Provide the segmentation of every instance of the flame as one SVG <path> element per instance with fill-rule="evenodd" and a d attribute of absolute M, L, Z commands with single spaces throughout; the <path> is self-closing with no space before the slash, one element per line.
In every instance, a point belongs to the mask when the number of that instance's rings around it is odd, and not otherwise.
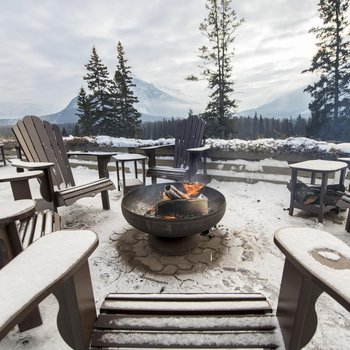
<path fill-rule="evenodd" d="M 194 183 L 183 183 L 183 186 L 187 194 L 192 197 L 196 196 L 200 193 L 199 192 L 204 186 L 203 184 L 196 182 Z"/>
<path fill-rule="evenodd" d="M 176 216 L 166 215 L 162 216 L 163 219 L 170 220 L 175 220 L 176 218 Z"/>

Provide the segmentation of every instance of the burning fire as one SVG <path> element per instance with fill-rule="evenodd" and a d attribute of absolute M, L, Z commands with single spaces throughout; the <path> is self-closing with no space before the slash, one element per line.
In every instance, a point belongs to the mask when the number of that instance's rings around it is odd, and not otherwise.
<path fill-rule="evenodd" d="M 169 215 L 165 215 L 161 218 L 168 220 L 175 220 L 176 218 L 176 216 Z"/>
<path fill-rule="evenodd" d="M 183 187 L 182 191 L 173 185 L 166 185 L 160 195 L 162 199 L 157 205 L 150 208 L 148 210 L 144 215 L 148 217 L 157 217 L 162 218 L 168 220 L 175 220 L 178 216 L 183 217 L 191 208 L 191 214 L 188 215 L 195 215 L 192 213 L 208 213 L 208 206 L 206 197 L 199 194 L 200 190 L 205 186 L 197 182 L 193 183 L 182 183 Z M 163 204 L 167 201 L 168 205 L 171 200 L 175 200 L 174 201 L 171 206 Z M 206 199 L 204 206 L 203 205 L 203 198 Z M 181 202 L 181 200 L 190 200 L 188 201 Z M 192 201 L 196 200 L 196 202 Z"/>
<path fill-rule="evenodd" d="M 199 192 L 204 186 L 203 184 L 196 182 L 194 183 L 183 183 L 183 186 L 187 194 L 191 197 L 197 196 L 199 193 Z"/>

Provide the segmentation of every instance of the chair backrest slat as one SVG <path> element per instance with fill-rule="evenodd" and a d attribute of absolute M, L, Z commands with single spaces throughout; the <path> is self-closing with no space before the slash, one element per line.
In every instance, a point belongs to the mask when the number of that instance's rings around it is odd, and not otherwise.
<path fill-rule="evenodd" d="M 45 162 L 52 162 L 54 165 L 51 172 L 54 185 L 61 189 L 74 184 L 73 176 L 69 166 L 68 158 L 63 143 L 62 136 L 52 130 L 52 125 L 47 122 L 44 123 L 40 118 L 33 116 L 26 116 L 12 128 L 16 138 L 28 161 Z M 64 149 L 59 149 L 57 138 L 60 138 Z M 66 170 L 68 166 L 69 171 Z"/>
<path fill-rule="evenodd" d="M 44 121 L 43 123 L 50 140 L 52 149 L 54 153 L 62 176 L 67 187 L 71 186 L 75 186 L 73 175 L 70 167 L 68 158 L 59 127 L 48 122 Z"/>
<path fill-rule="evenodd" d="M 177 126 L 175 133 L 175 156 L 174 154 L 175 167 L 179 168 L 182 167 L 186 167 L 188 163 L 188 154 L 187 149 L 192 148 L 200 147 L 202 145 L 202 141 L 204 133 L 205 123 L 201 117 L 195 116 L 191 116 L 186 119 L 181 121 Z"/>

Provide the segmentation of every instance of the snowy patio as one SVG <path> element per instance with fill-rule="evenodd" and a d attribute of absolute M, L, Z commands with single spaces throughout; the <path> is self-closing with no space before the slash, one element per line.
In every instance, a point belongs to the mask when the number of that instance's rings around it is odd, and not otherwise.
<path fill-rule="evenodd" d="M 214 180 L 208 185 L 223 193 L 227 202 L 226 214 L 217 227 L 211 231 L 209 235 L 202 235 L 198 249 L 185 256 L 162 256 L 155 252 L 148 246 L 147 237 L 127 224 L 121 212 L 120 206 L 122 194 L 116 190 L 110 193 L 111 211 L 102 211 L 99 197 L 82 199 L 70 207 L 59 209 L 66 227 L 71 229 L 90 228 L 98 234 L 101 243 L 90 260 L 90 265 L 97 309 L 108 292 L 148 292 L 161 293 L 180 292 L 262 292 L 274 307 L 276 306 L 284 258 L 273 242 L 273 234 L 276 229 L 285 226 L 306 226 L 328 231 L 350 245 L 350 235 L 345 230 L 346 211 L 337 214 L 326 214 L 323 224 L 318 223 L 317 218 L 296 210 L 293 217 L 288 215 L 290 193 L 285 185 L 262 182 L 251 184 L 239 182 L 219 182 Z M 327 296 L 322 295 L 317 304 L 318 308 L 319 324 L 315 337 L 305 349 L 345 349 L 350 343 L 350 321 L 348 312 Z M 60 339 L 56 326 L 57 303 L 51 295 L 41 305 L 44 324 L 36 329 L 20 334 L 16 328 L 0 343 L 0 349 L 68 349 L 67 345 Z M 97 178 L 97 171 L 82 167 L 73 168 L 76 183 L 82 183 Z M 9 184 L 1 183 L 0 192 L 2 200 L 13 200 Z M 1 166 L 0 175 L 7 175 L 16 171 L 10 166 Z M 37 183 L 32 181 L 34 197 L 39 196 Z M 112 180 L 116 181 L 116 173 L 111 173 Z"/>

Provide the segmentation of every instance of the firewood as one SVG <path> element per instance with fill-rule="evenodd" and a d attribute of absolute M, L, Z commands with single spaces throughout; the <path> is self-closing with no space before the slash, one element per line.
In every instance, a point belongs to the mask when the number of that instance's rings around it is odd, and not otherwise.
<path fill-rule="evenodd" d="M 188 199 L 189 197 L 190 196 L 181 191 L 174 186 L 172 185 L 168 185 L 164 187 L 164 192 L 166 196 L 172 199 Z"/>
<path fill-rule="evenodd" d="M 208 208 L 208 198 L 202 195 L 196 198 L 182 199 L 176 199 L 169 201 L 162 201 L 157 204 L 157 217 L 171 216 L 180 217 L 197 216 L 204 215 L 208 214 L 209 209 Z"/>

